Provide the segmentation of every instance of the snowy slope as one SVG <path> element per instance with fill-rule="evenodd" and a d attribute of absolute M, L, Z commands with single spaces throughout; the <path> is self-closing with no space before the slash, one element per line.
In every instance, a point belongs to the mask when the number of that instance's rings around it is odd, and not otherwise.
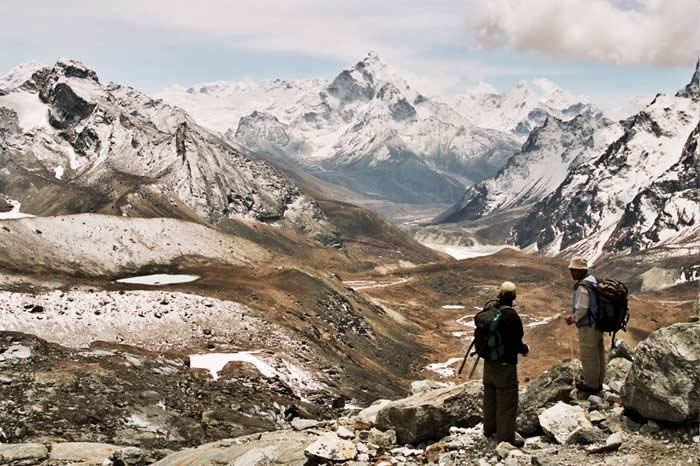
<path fill-rule="evenodd" d="M 157 95 L 191 112 L 197 120 L 235 142 L 252 150 L 268 152 L 303 164 L 320 177 L 372 195 L 402 201 L 406 191 L 414 191 L 416 200 L 456 201 L 463 191 L 463 185 L 494 174 L 519 146 L 514 139 L 498 131 L 478 128 L 448 105 L 423 97 L 374 53 L 370 52 L 363 60 L 345 69 L 330 82 L 316 80 L 295 82 L 275 81 L 257 85 L 240 83 L 213 83 L 188 89 L 170 88 Z M 420 179 L 436 180 L 439 190 L 434 182 L 412 183 Z M 398 187 L 402 179 L 409 180 L 403 190 Z"/>
<path fill-rule="evenodd" d="M 543 125 L 532 131 L 521 151 L 513 156 L 495 177 L 483 181 L 468 188 L 460 202 L 436 220 L 444 222 L 454 222 L 462 220 L 474 220 L 496 211 L 539 201 L 557 189 L 572 168 L 600 156 L 610 144 L 622 135 L 622 127 L 608 120 L 580 115 L 569 121 L 563 121 L 550 116 Z"/>
<path fill-rule="evenodd" d="M 550 115 L 562 120 L 569 120 L 579 115 L 584 115 L 601 118 L 603 114 L 591 102 L 587 96 L 574 95 L 546 79 L 536 79 L 530 83 L 522 80 L 511 89 L 501 94 L 490 87 L 481 85 L 462 95 L 457 96 L 451 100 L 453 107 L 472 122 L 480 126 L 512 134 L 517 139 L 524 142 L 533 129 L 543 124 L 547 116 Z"/>
<path fill-rule="evenodd" d="M 95 72 L 74 61 L 61 60 L 53 66 L 41 69 L 21 88 L 0 97 L 0 156 L 0 184 L 9 198 L 19 200 L 28 213 L 45 214 L 103 211 L 120 215 L 176 216 L 215 223 L 222 217 L 232 217 L 285 225 L 333 242 L 335 234 L 315 202 L 301 193 L 295 185 L 266 163 L 249 159 L 218 137 L 199 126 L 183 111 L 153 99 L 133 89 L 113 84 L 106 86 L 100 83 Z M 31 181 L 34 191 L 23 188 Z"/>
<path fill-rule="evenodd" d="M 22 85 L 26 81 L 30 79 L 33 73 L 44 67 L 45 66 L 37 61 L 31 61 L 26 63 L 18 65 L 2 76 L 0 76 L 0 90 L 4 90 L 7 91 L 12 90 Z"/>
<path fill-rule="evenodd" d="M 669 244 L 674 241 L 686 241 L 696 227 L 698 178 L 687 174 L 687 167 L 696 163 L 698 133 L 697 128 L 700 117 L 700 95 L 698 84 L 699 77 L 697 70 L 690 84 L 675 96 L 660 95 L 641 112 L 623 122 L 624 134 L 597 159 L 574 168 L 555 192 L 534 206 L 530 213 L 514 228 L 515 243 L 523 247 L 535 243 L 542 250 L 550 254 L 582 253 L 594 259 L 605 253 Z"/>

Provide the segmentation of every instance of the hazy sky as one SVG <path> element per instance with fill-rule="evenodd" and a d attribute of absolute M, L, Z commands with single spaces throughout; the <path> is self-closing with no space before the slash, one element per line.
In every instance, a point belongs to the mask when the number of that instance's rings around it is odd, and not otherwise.
<path fill-rule="evenodd" d="M 391 65 L 403 71 L 410 84 L 427 95 L 454 94 L 483 80 L 503 91 L 521 80 L 545 77 L 574 92 L 589 95 L 601 104 L 626 96 L 673 92 L 688 83 L 700 50 L 700 0 L 361 0 L 347 1 L 295 0 L 189 0 L 51 1 L 37 0 L 29 2 L 5 2 L 0 19 L 1 75 L 19 63 L 35 59 L 50 65 L 59 57 L 77 58 L 96 70 L 102 80 L 128 84 L 148 92 L 174 84 L 186 85 L 217 80 L 330 77 L 374 50 Z"/>

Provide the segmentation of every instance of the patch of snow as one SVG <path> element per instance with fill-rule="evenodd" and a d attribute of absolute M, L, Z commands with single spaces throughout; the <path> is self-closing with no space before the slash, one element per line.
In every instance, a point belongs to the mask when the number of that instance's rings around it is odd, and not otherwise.
<path fill-rule="evenodd" d="M 10 345 L 4 353 L 0 354 L 0 361 L 5 361 L 13 359 L 26 359 L 30 358 L 32 353 L 30 347 L 23 345 Z"/>
<path fill-rule="evenodd" d="M 126 420 L 127 424 L 134 427 L 147 432 L 152 432 L 154 433 L 159 432 L 159 426 L 149 421 L 145 415 L 133 414 Z"/>
<path fill-rule="evenodd" d="M 450 358 L 447 362 L 441 363 L 436 363 L 430 364 L 426 367 L 427 369 L 437 373 L 444 377 L 449 377 L 455 375 L 455 369 L 449 367 L 461 361 L 463 358 Z"/>
<path fill-rule="evenodd" d="M 9 200 L 8 202 L 13 205 L 12 211 L 6 212 L 0 212 L 0 220 L 13 219 L 19 219 L 23 218 L 34 217 L 34 215 L 22 213 L 20 212 L 21 202 L 14 200 Z"/>
<path fill-rule="evenodd" d="M 463 316 L 456 320 L 457 323 L 464 326 L 468 327 L 475 328 L 475 324 L 473 321 L 474 316 L 477 314 L 469 314 L 471 315 L 467 315 Z M 472 319 L 472 320 L 468 321 L 465 319 Z M 481 310 L 481 307 L 477 309 Z"/>
<path fill-rule="evenodd" d="M 464 306 L 462 305 L 444 305 L 440 308 L 447 309 L 464 309 Z"/>
<path fill-rule="evenodd" d="M 208 370 L 211 374 L 214 380 L 218 379 L 218 374 L 229 362 L 236 361 L 246 362 L 255 366 L 262 376 L 269 378 L 277 377 L 294 388 L 303 390 L 318 389 L 320 386 L 309 372 L 283 359 L 280 366 L 276 360 L 274 364 L 264 360 L 261 356 L 256 356 L 262 352 L 261 351 L 248 351 L 233 353 L 219 353 L 197 354 L 190 355 L 190 368 L 202 368 Z"/>
<path fill-rule="evenodd" d="M 343 284 L 357 290 L 372 288 L 380 288 L 392 286 L 408 282 L 410 280 L 407 278 L 402 278 L 392 282 L 387 282 L 379 283 L 375 281 L 367 281 L 363 280 L 357 281 L 349 281 L 343 282 Z"/>
<path fill-rule="evenodd" d="M 54 169 L 55 177 L 60 180 L 61 179 L 62 179 L 64 172 L 64 168 L 60 166 L 59 166 L 55 168 Z"/>
<path fill-rule="evenodd" d="M 511 245 L 486 245 L 478 244 L 470 246 L 461 246 L 441 244 L 426 242 L 422 242 L 423 245 L 432 249 L 440 251 L 450 255 L 454 258 L 459 260 L 480 257 L 494 254 L 506 248 L 518 250 L 517 248 Z"/>
<path fill-rule="evenodd" d="M 18 118 L 20 127 L 26 132 L 38 127 L 52 131 L 48 119 L 49 107 L 40 100 L 37 94 L 30 93 L 25 91 L 16 91 L 0 97 L 0 107 L 5 107 L 15 111 Z"/>
<path fill-rule="evenodd" d="M 140 284 L 151 285 L 155 286 L 173 284 L 186 283 L 198 280 L 201 277 L 197 275 L 179 274 L 152 274 L 154 275 L 141 276 L 119 279 L 115 281 L 119 283 Z"/>

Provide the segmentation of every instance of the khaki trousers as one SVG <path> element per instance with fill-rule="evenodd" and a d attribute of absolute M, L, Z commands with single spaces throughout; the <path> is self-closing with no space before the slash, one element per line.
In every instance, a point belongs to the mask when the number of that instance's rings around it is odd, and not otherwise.
<path fill-rule="evenodd" d="M 578 327 L 580 350 L 580 354 L 583 371 L 583 380 L 585 385 L 592 389 L 596 389 L 602 385 L 605 378 L 606 365 L 603 332 L 598 330 L 592 326 Z"/>
<path fill-rule="evenodd" d="M 518 389 L 517 364 L 484 361 L 483 382 L 484 386 L 483 415 L 484 434 L 489 435 L 496 433 L 497 440 L 513 443 L 515 439 L 515 428 L 518 403 Z"/>

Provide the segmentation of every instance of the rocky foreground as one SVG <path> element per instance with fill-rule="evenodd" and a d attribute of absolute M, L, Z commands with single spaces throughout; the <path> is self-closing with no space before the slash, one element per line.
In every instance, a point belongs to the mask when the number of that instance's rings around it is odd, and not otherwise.
<path fill-rule="evenodd" d="M 22 334 L 3 333 L 0 342 L 0 405 L 0 464 L 191 465 L 231 464 L 236 465 L 307 465 L 341 463 L 351 465 L 496 465 L 562 465 L 583 463 L 613 465 L 663 464 L 668 465 L 697 464 L 700 456 L 698 421 L 700 414 L 699 392 L 700 326 L 696 323 L 679 323 L 657 330 L 634 350 L 623 343 L 611 351 L 604 390 L 598 395 L 585 396 L 572 388 L 574 374 L 581 374 L 579 361 L 560 361 L 521 391 L 518 428 L 525 445 L 519 448 L 483 436 L 481 424 L 482 382 L 472 381 L 456 386 L 437 388 L 435 382 L 414 382 L 412 397 L 394 401 L 380 400 L 364 410 L 351 410 L 332 420 L 330 411 L 315 410 L 278 386 L 275 401 L 262 402 L 259 391 L 248 389 L 249 403 L 229 403 L 246 392 L 238 376 L 214 384 L 182 368 L 182 362 L 146 354 L 135 356 L 127 348 L 95 347 L 82 354 L 72 354 L 76 370 L 71 377 L 65 368 L 28 366 L 31 358 L 49 360 L 40 345 L 50 345 L 53 352 L 68 351 Z M 178 383 L 148 387 L 148 373 L 179 375 Z M 106 379 L 119 366 L 148 369 L 118 382 Z M 257 422 L 257 433 L 235 436 L 238 431 Z"/>

